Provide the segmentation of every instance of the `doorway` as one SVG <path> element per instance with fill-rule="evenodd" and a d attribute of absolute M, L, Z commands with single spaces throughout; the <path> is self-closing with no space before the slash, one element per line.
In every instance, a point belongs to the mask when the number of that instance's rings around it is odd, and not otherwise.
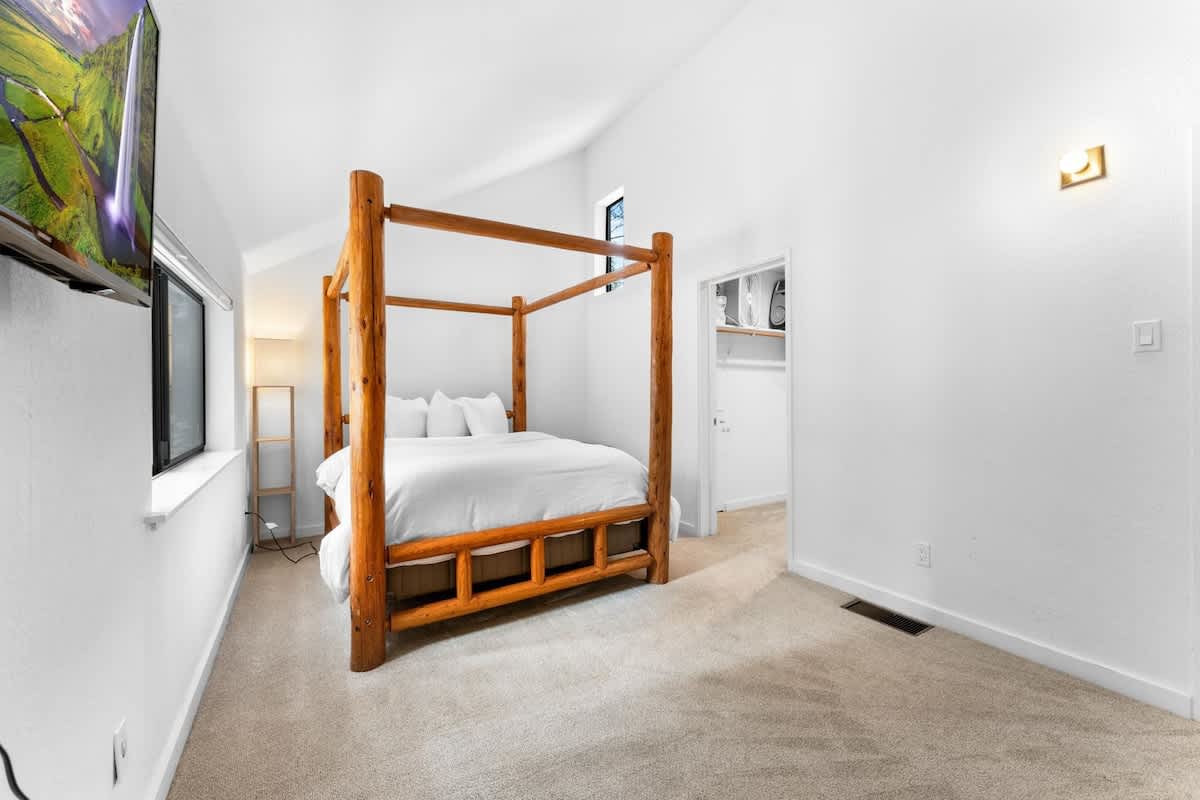
<path fill-rule="evenodd" d="M 793 426 L 792 421 L 793 303 L 788 302 L 788 291 L 793 285 L 789 252 L 700 281 L 698 297 L 699 340 L 699 514 L 697 534 L 704 536 L 717 534 L 721 513 L 785 502 L 789 548 L 792 540 L 792 488 Z"/>

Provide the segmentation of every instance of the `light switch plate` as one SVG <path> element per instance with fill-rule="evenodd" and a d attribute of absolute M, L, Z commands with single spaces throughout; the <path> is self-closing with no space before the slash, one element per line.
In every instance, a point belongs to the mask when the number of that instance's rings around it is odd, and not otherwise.
<path fill-rule="evenodd" d="M 1133 323 L 1133 353 L 1157 352 L 1162 350 L 1162 325 L 1161 320 L 1147 320 Z"/>

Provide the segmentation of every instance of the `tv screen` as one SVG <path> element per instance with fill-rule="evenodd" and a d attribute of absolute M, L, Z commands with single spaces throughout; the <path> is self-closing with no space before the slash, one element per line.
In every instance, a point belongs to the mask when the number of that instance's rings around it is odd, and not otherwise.
<path fill-rule="evenodd" d="M 7 119 L 0 124 L 0 226 L 6 228 L 2 243 L 29 262 L 81 289 L 111 293 L 135 302 L 149 303 L 154 206 L 155 127 L 159 32 L 156 19 L 146 0 L 0 0 L 0 101 Z M 14 229 L 21 229 L 24 238 L 14 236 Z"/>

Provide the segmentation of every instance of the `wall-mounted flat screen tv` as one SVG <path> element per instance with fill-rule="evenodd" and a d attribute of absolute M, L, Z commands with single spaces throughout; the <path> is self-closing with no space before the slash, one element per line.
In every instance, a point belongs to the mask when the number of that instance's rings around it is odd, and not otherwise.
<path fill-rule="evenodd" d="M 0 101 L 6 118 L 0 122 L 0 250 L 76 288 L 143 305 L 149 305 L 154 209 L 155 130 L 159 28 L 147 0 L 0 0 Z"/>

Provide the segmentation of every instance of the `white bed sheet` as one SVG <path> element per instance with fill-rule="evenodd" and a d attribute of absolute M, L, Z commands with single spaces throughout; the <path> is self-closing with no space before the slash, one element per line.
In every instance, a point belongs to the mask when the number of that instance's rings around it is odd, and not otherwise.
<path fill-rule="evenodd" d="M 545 433 L 527 432 L 486 436 L 386 439 L 384 461 L 386 544 L 392 544 L 573 515 L 646 502 L 648 470 L 633 457 L 615 448 L 558 438 Z M 323 539 L 320 556 L 321 575 L 338 602 L 345 602 L 349 593 L 350 502 L 349 451 L 348 447 L 327 458 L 317 469 L 317 483 L 333 500 L 341 523 Z M 670 537 L 677 538 L 679 504 L 671 498 Z M 523 546 L 523 541 L 473 551 L 481 555 Z M 438 556 L 425 562 L 444 560 Z"/>

